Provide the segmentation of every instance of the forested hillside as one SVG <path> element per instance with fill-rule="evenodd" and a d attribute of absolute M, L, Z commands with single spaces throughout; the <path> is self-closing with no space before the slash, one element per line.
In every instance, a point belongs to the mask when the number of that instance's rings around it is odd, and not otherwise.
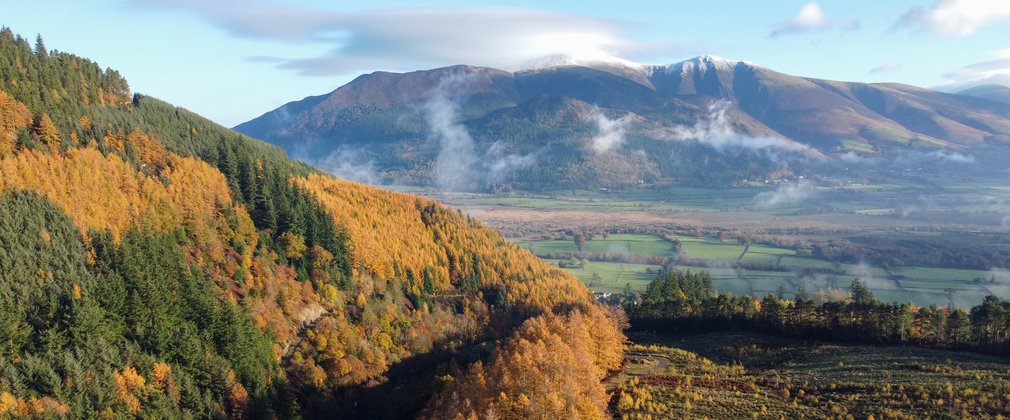
<path fill-rule="evenodd" d="M 421 414 L 430 396 L 438 394 L 427 410 L 489 415 L 567 417 L 573 414 L 602 418 L 607 400 L 598 379 L 619 363 L 623 341 L 617 317 L 595 304 L 586 288 L 568 273 L 552 268 L 475 221 L 429 200 L 386 192 L 336 179 L 288 159 L 280 149 L 240 135 L 191 113 L 130 91 L 120 74 L 74 55 L 47 50 L 40 37 L 34 45 L 6 28 L 0 34 L 0 309 L 0 416 L 65 415 L 72 417 L 213 417 L 346 415 L 399 416 Z M 455 388 L 481 374 L 505 378 L 519 371 L 537 378 L 543 394 L 507 380 L 461 395 Z M 391 381 L 392 370 L 410 364 L 395 386 L 406 390 L 381 396 L 373 392 Z M 528 359 L 509 356 L 533 344 L 543 358 Z M 557 392 L 576 380 L 581 392 Z"/>

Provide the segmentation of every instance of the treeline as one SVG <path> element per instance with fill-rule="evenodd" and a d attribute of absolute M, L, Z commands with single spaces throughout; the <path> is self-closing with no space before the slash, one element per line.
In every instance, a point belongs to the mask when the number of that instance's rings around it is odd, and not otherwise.
<path fill-rule="evenodd" d="M 907 344 L 941 348 L 968 350 L 1001 355 L 1010 355 L 1010 302 L 991 296 L 986 297 L 982 303 L 967 310 L 947 307 L 920 307 L 910 303 L 886 304 L 878 300 L 860 279 L 853 280 L 848 293 L 835 300 L 819 304 L 803 289 L 797 290 L 793 300 L 771 295 L 759 298 L 714 293 L 708 273 L 700 272 L 674 273 L 670 272 L 657 278 L 642 296 L 642 304 L 628 309 L 634 329 L 687 333 L 731 329 L 753 330 L 790 337 L 852 343 L 883 344 Z"/>
<path fill-rule="evenodd" d="M 0 88 L 33 110 L 43 110 L 51 116 L 61 130 L 67 130 L 70 120 L 92 105 L 112 105 L 130 102 L 130 91 L 127 81 L 115 70 L 102 68 L 92 61 L 69 54 L 48 50 L 41 36 L 37 37 L 33 45 L 29 40 L 14 34 L 10 28 L 3 27 L 0 31 Z"/>

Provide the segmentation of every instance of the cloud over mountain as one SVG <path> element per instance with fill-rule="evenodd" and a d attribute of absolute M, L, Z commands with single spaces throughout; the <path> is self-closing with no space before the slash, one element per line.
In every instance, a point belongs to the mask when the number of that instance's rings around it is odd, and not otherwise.
<path fill-rule="evenodd" d="M 250 57 L 256 60 L 276 63 L 280 68 L 293 70 L 301 74 L 323 76 L 380 69 L 395 70 L 436 67 L 451 63 L 463 63 L 503 67 L 510 64 L 555 54 L 565 54 L 583 59 L 610 59 L 617 56 L 625 56 L 644 47 L 625 36 L 626 25 L 616 21 L 530 8 L 478 6 L 452 7 L 406 7 L 340 12 L 328 8 L 297 6 L 262 0 L 249 1 L 223 0 L 210 2 L 189 0 L 132 0 L 134 6 L 183 11 L 197 15 L 237 36 L 295 44 L 322 44 L 327 50 L 325 54 L 303 57 Z"/>
<path fill-rule="evenodd" d="M 1010 58 L 1001 58 L 993 60 L 985 61 L 964 66 L 944 74 L 944 77 L 949 80 L 948 85 L 954 87 L 962 87 L 987 84 L 996 84 L 1006 86 L 1010 86 Z"/>

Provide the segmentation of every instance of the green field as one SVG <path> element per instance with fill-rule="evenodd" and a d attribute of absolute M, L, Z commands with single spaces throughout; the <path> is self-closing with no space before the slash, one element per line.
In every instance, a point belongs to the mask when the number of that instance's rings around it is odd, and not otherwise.
<path fill-rule="evenodd" d="M 777 292 L 781 283 L 789 298 L 802 280 L 810 293 L 827 288 L 846 289 L 854 277 L 865 280 L 878 298 L 886 302 L 913 302 L 920 305 L 956 306 L 969 307 L 978 303 L 987 294 L 1008 292 L 998 285 L 977 284 L 974 279 L 990 275 L 987 271 L 916 267 L 908 267 L 891 270 L 863 265 L 837 264 L 813 257 L 797 256 L 795 251 L 762 244 L 745 245 L 735 240 L 725 240 L 709 237 L 677 236 L 684 260 L 677 266 L 683 270 L 703 270 L 711 273 L 715 290 L 725 293 L 760 296 Z M 567 268 L 594 291 L 621 293 L 629 283 L 633 291 L 643 291 L 661 267 L 657 265 L 586 260 L 582 268 Z M 654 235 L 636 234 L 613 234 L 605 239 L 600 234 L 585 243 L 583 251 L 595 255 L 617 255 L 641 258 L 654 257 L 675 257 L 675 244 L 669 240 Z M 573 239 L 550 239 L 546 240 L 519 242 L 520 246 L 531 251 L 557 267 L 561 260 L 546 257 L 576 255 L 577 249 Z M 833 274 L 817 273 L 801 278 L 797 275 L 805 269 L 837 270 Z M 748 270 L 737 264 L 761 268 Z"/>
<path fill-rule="evenodd" d="M 623 369 L 607 381 L 615 417 L 626 415 L 648 415 L 654 418 L 869 418 L 976 418 L 1006 416 L 1010 413 L 1010 363 L 1007 359 L 970 353 L 905 347 L 844 345 L 813 343 L 758 334 L 725 332 L 675 338 L 645 333 L 633 334 Z"/>
<path fill-rule="evenodd" d="M 632 290 L 639 291 L 645 289 L 650 281 L 656 278 L 656 273 L 660 266 L 653 265 L 588 261 L 584 268 L 571 268 L 566 270 L 574 274 L 594 291 L 601 292 L 619 293 L 623 292 L 626 285 L 630 283 Z M 556 267 L 560 260 L 544 259 Z M 599 277 L 596 281 L 593 276 L 594 273 Z"/>

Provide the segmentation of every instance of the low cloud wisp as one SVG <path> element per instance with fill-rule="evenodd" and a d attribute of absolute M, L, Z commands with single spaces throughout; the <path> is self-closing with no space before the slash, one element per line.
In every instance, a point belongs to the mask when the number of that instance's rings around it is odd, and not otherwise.
<path fill-rule="evenodd" d="M 776 190 L 772 191 L 761 192 L 754 197 L 755 207 L 760 209 L 768 210 L 798 205 L 812 198 L 818 193 L 815 185 L 808 181 L 800 181 L 800 182 L 784 184 L 779 186 Z"/>
<path fill-rule="evenodd" d="M 432 138 L 437 142 L 439 150 L 435 163 L 435 182 L 440 189 L 451 191 L 467 191 L 475 189 L 477 184 L 473 176 L 478 159 L 473 139 L 467 130 L 457 120 L 457 104 L 448 97 L 453 91 L 457 91 L 467 83 L 467 77 L 453 77 L 442 79 L 430 98 L 423 107 Z"/>
<path fill-rule="evenodd" d="M 353 181 L 374 185 L 380 184 L 381 179 L 376 168 L 374 159 L 370 159 L 363 150 L 353 148 L 345 146 L 341 146 L 323 158 L 312 162 L 316 166 L 338 177 Z"/>
<path fill-rule="evenodd" d="M 423 104 L 422 110 L 429 129 L 430 139 L 435 142 L 439 150 L 435 161 L 434 172 L 434 182 L 440 190 L 450 192 L 473 191 L 504 180 L 515 171 L 531 166 L 535 161 L 535 155 L 508 154 L 501 142 L 495 142 L 483 152 L 478 152 L 478 146 L 466 128 L 459 120 L 458 105 L 454 98 L 461 92 L 465 92 L 471 77 L 463 75 L 447 77 L 441 80 L 433 92 L 430 99 Z"/>
<path fill-rule="evenodd" d="M 616 119 L 610 119 L 598 108 L 594 107 L 589 117 L 597 125 L 597 135 L 590 141 L 590 147 L 597 153 L 601 153 L 615 149 L 621 145 L 625 139 L 627 129 L 633 118 L 631 113 Z"/>
<path fill-rule="evenodd" d="M 674 139 L 685 141 L 693 140 L 709 146 L 720 152 L 725 152 L 732 149 L 742 149 L 756 151 L 772 151 L 800 153 L 810 151 L 809 147 L 803 144 L 783 138 L 770 137 L 766 136 L 753 137 L 736 132 L 727 118 L 727 112 L 731 104 L 726 101 L 718 101 L 708 106 L 708 115 L 690 127 L 682 126 L 674 128 Z"/>
<path fill-rule="evenodd" d="M 920 165 L 932 163 L 944 163 L 967 164 L 975 163 L 975 157 L 957 152 L 942 150 L 935 150 L 930 152 L 911 152 L 902 154 L 895 158 L 894 164 L 900 166 L 907 166 Z"/>

